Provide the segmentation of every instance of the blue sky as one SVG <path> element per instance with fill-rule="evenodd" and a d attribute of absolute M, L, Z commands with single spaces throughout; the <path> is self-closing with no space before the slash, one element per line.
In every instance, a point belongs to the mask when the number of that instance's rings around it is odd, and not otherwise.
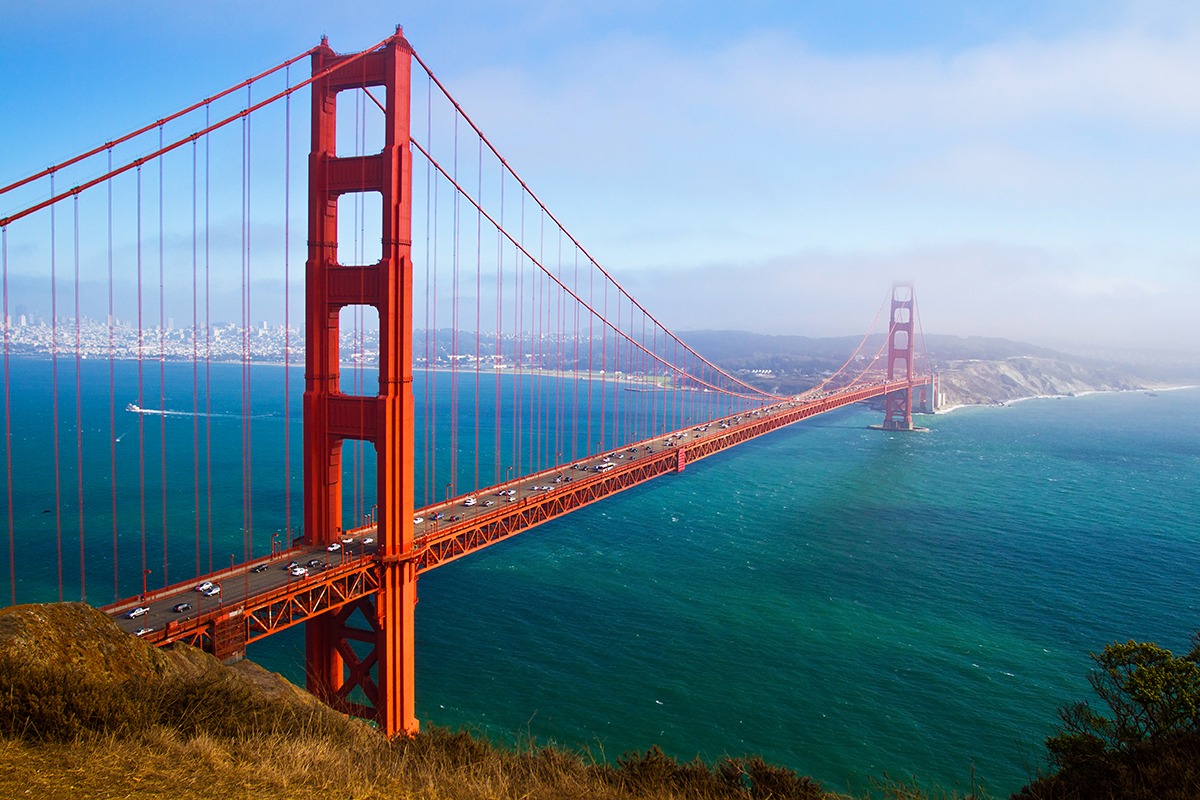
<path fill-rule="evenodd" d="M 377 2 L 37 3 L 15 1 L 0 7 L 6 47 L 0 52 L 0 183 L 21 176 L 217 91 L 316 43 L 324 33 L 338 51 L 354 51 L 385 37 L 396 24 L 551 209 L 611 272 L 673 329 L 729 328 L 804 335 L 849 335 L 861 332 L 894 279 L 915 281 L 925 332 L 999 336 L 1079 349 L 1148 347 L 1200 356 L 1194 318 L 1200 292 L 1200 9 L 1190 2 L 1149 2 L 695 2 Z"/>

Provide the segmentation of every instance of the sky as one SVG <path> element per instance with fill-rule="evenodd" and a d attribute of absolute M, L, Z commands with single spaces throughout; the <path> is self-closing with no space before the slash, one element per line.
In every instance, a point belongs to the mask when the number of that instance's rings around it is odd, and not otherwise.
<path fill-rule="evenodd" d="M 1054 1 L 1046 2 L 848 2 L 619 0 L 589 3 L 562 0 L 365 2 L 92 2 L 11 0 L 1 6 L 0 183 L 5 183 L 182 107 L 312 46 L 325 34 L 338 52 L 353 52 L 385 38 L 397 25 L 508 160 L 580 242 L 657 317 L 675 331 L 712 328 L 813 336 L 861 334 L 894 281 L 913 281 L 925 333 L 996 336 L 1078 351 L 1149 349 L 1200 358 L 1195 312 L 1200 299 L 1200 6 L 1189 2 Z"/>

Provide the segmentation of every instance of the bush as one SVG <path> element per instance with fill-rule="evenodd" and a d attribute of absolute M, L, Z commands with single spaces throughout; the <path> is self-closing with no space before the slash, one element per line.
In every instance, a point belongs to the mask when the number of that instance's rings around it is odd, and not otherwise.
<path fill-rule="evenodd" d="M 1050 763 L 1056 771 L 1024 787 L 1017 796 L 1023 798 L 1193 798 L 1200 797 L 1200 634 L 1195 635 L 1190 653 L 1180 657 L 1152 643 L 1113 643 L 1091 657 L 1098 666 L 1087 679 L 1103 706 L 1100 712 L 1085 701 L 1060 708 L 1058 731 L 1045 741 Z"/>

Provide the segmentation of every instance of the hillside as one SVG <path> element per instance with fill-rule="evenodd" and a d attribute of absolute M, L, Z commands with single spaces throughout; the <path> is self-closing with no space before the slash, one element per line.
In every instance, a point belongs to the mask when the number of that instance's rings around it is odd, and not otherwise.
<path fill-rule="evenodd" d="M 1059 358 L 1017 356 L 1000 360 L 988 361 L 975 359 L 945 362 L 939 370 L 942 391 L 948 406 L 1001 403 L 1028 397 L 1072 395 L 1090 391 L 1136 390 L 1146 386 L 1142 381 L 1115 367 L 1100 367 L 1068 362 Z"/>

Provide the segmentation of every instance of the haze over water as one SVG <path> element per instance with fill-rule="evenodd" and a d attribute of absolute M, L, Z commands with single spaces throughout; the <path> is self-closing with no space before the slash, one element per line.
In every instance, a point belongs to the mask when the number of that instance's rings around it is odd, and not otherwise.
<path fill-rule="evenodd" d="M 882 773 L 967 788 L 971 774 L 998 796 L 1018 788 L 1036 766 L 1059 704 L 1087 697 L 1088 654 L 1112 640 L 1153 640 L 1180 652 L 1200 622 L 1200 389 L 1028 401 L 1003 408 L 970 408 L 924 420 L 933 431 L 905 436 L 866 430 L 880 415 L 864 407 L 847 408 L 773 433 L 422 576 L 417 611 L 417 711 L 422 723 L 471 728 L 507 742 L 528 736 L 610 756 L 656 744 L 684 760 L 756 753 L 841 789 L 858 789 Z M 228 539 L 216 545 L 217 565 L 240 545 L 240 512 L 223 469 L 236 474 L 241 431 L 237 418 L 213 423 L 216 486 Z M 19 541 L 19 600 L 54 599 L 53 530 L 47 513 Z M 293 630 L 251 647 L 250 657 L 303 683 L 302 631 Z M 186 578 L 192 543 L 190 482 L 170 524 L 181 541 L 172 580 Z M 84 399 L 105 423 L 87 431 L 85 451 L 107 466 L 108 386 Z M 13 443 L 25 471 L 45 470 L 50 453 L 18 426 Z M 108 603 L 104 581 L 105 528 L 98 525 L 88 598 Z M 14 397 L 14 422 L 48 413 L 30 379 Z M 280 450 L 282 417 L 255 419 L 255 445 Z M 282 471 L 262 463 L 255 468 L 255 490 L 282 498 Z M 214 365 L 214 392 L 238 398 L 239 367 Z M 144 425 L 150 475 L 157 475 L 156 418 Z M 87 488 L 91 513 L 105 510 L 107 479 Z M 260 499 L 255 525 L 270 530 L 280 514 Z M 136 446 L 137 426 L 120 426 L 121 448 Z M 192 420 L 166 418 L 191 445 Z M 190 365 L 167 365 L 186 372 L 183 409 L 190 408 Z M 26 361 L 13 367 L 35 377 L 46 365 Z M 299 447 L 293 446 L 293 488 L 299 480 Z M 22 500 L 40 509 L 54 494 Z"/>

